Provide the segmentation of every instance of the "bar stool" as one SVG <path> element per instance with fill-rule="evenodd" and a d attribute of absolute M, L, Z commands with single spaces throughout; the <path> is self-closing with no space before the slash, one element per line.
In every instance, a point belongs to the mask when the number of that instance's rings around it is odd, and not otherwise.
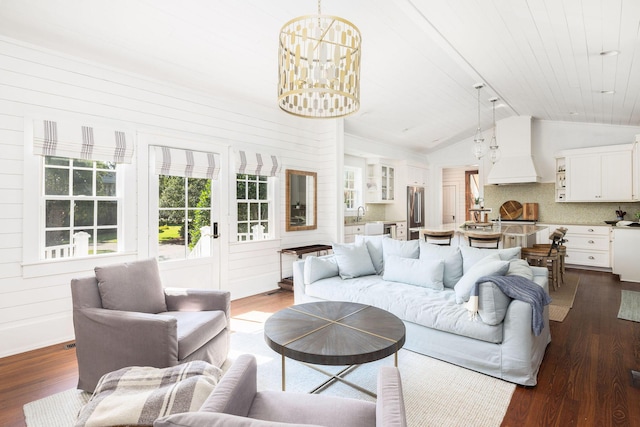
<path fill-rule="evenodd" d="M 468 231 L 464 233 L 468 239 L 470 247 L 485 248 L 489 248 L 498 249 L 500 243 L 502 239 L 502 233 L 500 232 L 490 233 L 492 232 L 478 232 Z"/>
<path fill-rule="evenodd" d="M 522 248 L 521 253 L 521 257 L 527 261 L 529 265 L 544 267 L 549 269 L 553 289 L 556 290 L 560 287 L 560 276 L 563 284 L 564 282 L 564 273 L 562 272 L 564 257 L 566 254 L 566 247 L 562 246 L 563 250 L 560 247 L 567 230 L 568 229 L 565 228 L 556 230 L 549 236 L 553 243 L 539 246 L 541 247 Z"/>
<path fill-rule="evenodd" d="M 452 238 L 455 234 L 455 230 L 432 230 L 424 229 L 419 232 L 424 236 L 425 242 L 444 246 L 450 246 Z"/>
<path fill-rule="evenodd" d="M 549 237 L 552 243 L 542 244 L 534 244 L 532 247 L 536 249 L 546 249 L 548 252 L 548 254 L 552 254 L 553 250 L 557 250 L 559 258 L 559 266 L 560 282 L 564 285 L 565 261 L 567 249 L 563 244 L 565 242 L 564 237 L 568 229 L 564 227 L 560 227 L 553 232 Z M 554 237 L 557 246 L 554 248 Z"/>

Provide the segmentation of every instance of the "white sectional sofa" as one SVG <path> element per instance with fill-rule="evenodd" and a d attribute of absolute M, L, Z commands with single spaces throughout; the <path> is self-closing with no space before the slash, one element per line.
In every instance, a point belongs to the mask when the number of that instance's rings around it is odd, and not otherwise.
<path fill-rule="evenodd" d="M 334 244 L 334 254 L 322 257 L 309 257 L 294 263 L 294 296 L 296 304 L 324 300 L 351 301 L 375 306 L 391 312 L 403 320 L 407 328 L 405 348 L 429 356 L 515 383 L 529 386 L 536 385 L 538 371 L 547 346 L 551 339 L 548 320 L 548 307 L 544 305 L 542 331 L 537 336 L 532 329 L 533 308 L 531 304 L 507 297 L 494 283 L 484 282 L 479 284 L 479 315 L 472 319 L 465 303 L 477 278 L 491 275 L 517 275 L 527 277 L 548 292 L 547 269 L 528 266 L 520 257 L 520 248 L 502 249 L 481 249 L 466 247 L 447 247 L 428 244 L 422 241 L 397 241 L 384 236 L 358 236 L 354 244 Z"/>

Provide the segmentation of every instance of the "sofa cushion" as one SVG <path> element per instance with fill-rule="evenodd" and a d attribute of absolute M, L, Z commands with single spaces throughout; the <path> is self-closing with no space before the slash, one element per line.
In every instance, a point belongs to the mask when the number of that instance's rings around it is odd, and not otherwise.
<path fill-rule="evenodd" d="M 532 270 L 526 260 L 520 259 L 514 259 L 510 261 L 509 269 L 506 275 L 516 275 L 524 277 L 530 279 L 528 280 L 533 280 L 534 275 Z"/>
<path fill-rule="evenodd" d="M 342 279 L 354 278 L 367 275 L 376 274 L 376 272 L 370 257 L 368 250 L 365 245 L 343 244 L 333 243 L 333 251 L 338 267 L 339 274 Z"/>
<path fill-rule="evenodd" d="M 219 334 L 223 330 L 227 327 L 227 320 L 224 311 L 172 311 L 170 312 L 164 312 L 159 314 L 170 316 L 177 319 L 178 359 L 183 360 Z"/>
<path fill-rule="evenodd" d="M 152 258 L 145 260 L 100 267 L 94 269 L 102 302 L 103 308 L 115 310 L 149 313 L 156 313 L 168 311 L 156 259 Z"/>
<path fill-rule="evenodd" d="M 479 261 L 489 255 L 497 253 L 502 261 L 509 261 L 513 259 L 521 259 L 521 248 L 517 247 L 504 249 L 496 249 L 478 248 L 466 246 L 460 246 L 463 262 L 463 272 L 465 273 Z"/>
<path fill-rule="evenodd" d="M 338 266 L 336 262 L 335 256 L 330 255 L 325 257 L 320 257 L 310 256 L 306 257 L 304 262 L 303 277 L 304 275 L 303 281 L 306 286 L 318 280 L 339 275 Z"/>
<path fill-rule="evenodd" d="M 421 240 L 419 244 L 420 259 L 440 259 L 444 260 L 444 266 L 443 283 L 445 287 L 453 288 L 463 274 L 463 262 L 461 252 L 459 247 L 435 245 Z"/>
<path fill-rule="evenodd" d="M 443 283 L 444 261 L 440 259 L 427 260 L 404 258 L 394 255 L 387 257 L 383 276 L 384 280 L 409 284 L 439 290 L 444 289 Z"/>
<path fill-rule="evenodd" d="M 509 267 L 509 261 L 502 261 L 498 253 L 494 253 L 478 261 L 463 275 L 454 288 L 456 296 L 456 303 L 461 304 L 469 300 L 471 290 L 478 279 L 483 276 L 498 275 L 505 275 Z"/>
<path fill-rule="evenodd" d="M 512 299 L 503 293 L 494 283 L 489 282 L 479 283 L 478 313 L 482 321 L 490 325 L 497 325 L 503 322 L 509 305 L 511 303 Z"/>
<path fill-rule="evenodd" d="M 419 259 L 419 241 L 415 240 L 403 241 L 389 238 L 382 241 L 383 245 L 383 257 L 385 264 L 388 256 L 397 256 L 405 258 Z"/>
<path fill-rule="evenodd" d="M 491 343 L 501 343 L 503 339 L 503 325 L 492 326 L 480 321 L 471 320 L 468 312 L 464 305 L 456 303 L 456 297 L 454 289 L 435 290 L 397 282 L 390 282 L 377 275 L 371 275 L 347 280 L 342 280 L 338 277 L 324 279 L 305 287 L 306 294 L 312 297 L 325 300 L 354 302 L 374 306 L 393 313 L 403 321 Z"/>
<path fill-rule="evenodd" d="M 375 236 L 371 236 L 355 235 L 355 244 L 366 244 L 368 250 L 373 264 L 377 274 L 382 274 L 383 270 L 383 240 L 391 238 L 387 235 Z"/>

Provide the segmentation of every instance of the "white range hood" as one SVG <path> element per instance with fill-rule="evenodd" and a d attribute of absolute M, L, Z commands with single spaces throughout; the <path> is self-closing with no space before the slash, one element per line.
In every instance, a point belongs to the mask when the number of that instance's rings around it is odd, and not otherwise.
<path fill-rule="evenodd" d="M 517 117 L 511 117 L 497 122 L 496 135 L 501 154 L 501 158 L 492 167 L 488 175 L 487 180 L 487 184 L 503 184 L 536 183 L 541 181 L 541 177 L 537 173 L 532 154 L 531 137 L 531 132 L 532 120 L 531 116 L 521 116 Z"/>

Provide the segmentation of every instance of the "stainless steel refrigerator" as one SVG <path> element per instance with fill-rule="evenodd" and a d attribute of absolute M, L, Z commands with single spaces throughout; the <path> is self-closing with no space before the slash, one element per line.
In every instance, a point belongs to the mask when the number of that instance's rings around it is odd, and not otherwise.
<path fill-rule="evenodd" d="M 407 237 L 411 240 L 419 238 L 419 231 L 410 231 L 411 228 L 424 228 L 425 224 L 425 191 L 424 187 L 412 186 L 407 186 L 407 219 L 409 232 Z"/>

